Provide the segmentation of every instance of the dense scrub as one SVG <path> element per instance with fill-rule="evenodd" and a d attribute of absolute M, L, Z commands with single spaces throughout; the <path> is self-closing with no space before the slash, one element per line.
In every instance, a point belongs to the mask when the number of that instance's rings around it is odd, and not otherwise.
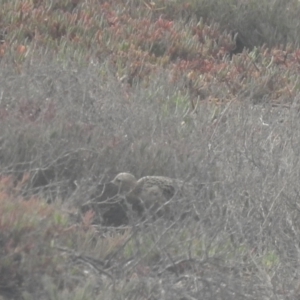
<path fill-rule="evenodd" d="M 2 256 L 6 261 L 12 254 L 21 252 L 25 259 L 17 262 L 9 260 L 9 266 L 17 272 L 22 284 L 12 280 L 8 283 L 8 296 L 14 289 L 17 299 L 24 292 L 34 295 L 41 293 L 51 300 L 51 293 L 68 293 L 70 298 L 79 293 L 101 297 L 116 297 L 116 293 L 125 298 L 160 297 L 165 292 L 167 298 L 190 296 L 211 299 L 219 295 L 226 299 L 243 298 L 246 292 L 253 300 L 265 295 L 286 297 L 297 293 L 298 222 L 299 136 L 298 97 L 291 108 L 275 108 L 269 104 L 253 106 L 249 98 L 242 105 L 233 102 L 222 106 L 201 103 L 195 112 L 188 113 L 178 87 L 170 89 L 163 73 L 146 88 L 135 87 L 129 99 L 124 96 L 124 88 L 111 77 L 107 78 L 109 70 L 106 64 L 93 65 L 83 68 L 75 64 L 65 67 L 45 59 L 40 62 L 28 63 L 24 72 L 20 75 L 2 67 L 1 169 L 2 177 L 1 183 L 2 219 L 6 219 L 11 206 L 20 207 L 24 214 L 21 219 L 15 207 L 11 225 L 2 222 L 3 247 Z M 88 201 L 99 184 L 111 180 L 119 171 L 130 171 L 138 177 L 146 175 L 163 175 L 183 179 L 196 184 L 200 182 L 206 184 L 199 195 L 192 199 L 181 199 L 194 205 L 200 218 L 196 220 L 191 213 L 183 219 L 164 219 L 143 223 L 130 223 L 122 230 L 92 225 L 96 217 L 91 210 L 80 216 L 77 209 Z M 55 256 L 38 270 L 38 288 L 32 290 L 32 283 L 26 275 L 33 267 L 26 264 L 32 255 L 45 256 L 37 247 L 44 247 Z M 81 273 L 69 259 L 82 262 L 85 270 L 90 268 L 90 260 L 101 267 Z M 35 234 L 45 241 L 39 245 L 34 242 Z M 63 238 L 65 231 L 73 233 L 68 239 Z M 24 220 L 26 216 L 30 221 L 30 231 Z M 7 274 L 2 264 L 1 275 Z M 49 222 L 45 229 L 40 222 Z M 74 272 L 80 272 L 77 277 L 70 276 Z M 42 203 L 53 202 L 48 208 Z M 62 228 L 56 227 L 57 217 Z M 56 268 L 63 268 L 63 272 L 55 272 Z M 29 247 L 27 235 L 32 238 Z M 77 227 L 84 231 L 77 234 Z M 36 213 L 40 221 L 34 221 Z"/>
<path fill-rule="evenodd" d="M 298 299 L 300 294 L 299 267 L 299 154 L 300 144 L 299 98 L 298 1 L 215 1 L 213 6 L 211 1 L 126 1 L 72 1 L 4 1 L 1 7 L 0 84 L 0 297 L 6 299 Z M 170 203 L 172 217 L 144 215 L 141 220 L 126 207 L 110 200 L 112 193 L 102 194 L 106 185 L 118 172 L 131 172 L 138 178 L 147 175 L 161 175 L 182 180 L 201 188 L 191 195 L 174 197 Z M 249 49 L 234 55 L 238 40 Z"/>

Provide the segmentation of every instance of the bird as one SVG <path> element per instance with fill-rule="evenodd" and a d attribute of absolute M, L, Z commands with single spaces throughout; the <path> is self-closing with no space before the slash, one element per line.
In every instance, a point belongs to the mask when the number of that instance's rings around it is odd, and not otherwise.
<path fill-rule="evenodd" d="M 120 173 L 110 182 L 117 187 L 119 194 L 125 196 L 128 201 L 132 206 L 133 210 L 137 210 L 139 213 L 143 213 L 145 210 L 149 210 L 153 212 L 158 212 L 160 216 L 162 214 L 169 210 L 169 203 L 176 194 L 182 194 L 183 190 L 187 187 L 191 187 L 191 185 L 183 181 L 162 176 L 147 176 L 143 177 L 138 180 L 130 173 Z"/>

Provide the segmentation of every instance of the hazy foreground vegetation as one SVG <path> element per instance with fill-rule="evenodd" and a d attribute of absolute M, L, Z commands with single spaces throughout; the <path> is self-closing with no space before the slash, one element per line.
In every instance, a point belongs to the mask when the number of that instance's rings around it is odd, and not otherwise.
<path fill-rule="evenodd" d="M 230 0 L 140 1 L 130 0 L 98 1 L 64 0 L 1 1 L 0 13 L 0 299 L 286 299 L 300 299 L 300 259 L 300 161 L 299 26 L 300 4 L 295 0 Z M 146 216 L 142 222 L 128 212 L 120 211 L 110 203 L 98 203 L 101 187 L 121 171 L 129 171 L 139 178 L 146 175 L 163 175 L 191 182 L 194 186 L 205 185 L 196 195 L 174 200 L 172 218 Z M 181 217 L 186 208 L 190 213 Z"/>

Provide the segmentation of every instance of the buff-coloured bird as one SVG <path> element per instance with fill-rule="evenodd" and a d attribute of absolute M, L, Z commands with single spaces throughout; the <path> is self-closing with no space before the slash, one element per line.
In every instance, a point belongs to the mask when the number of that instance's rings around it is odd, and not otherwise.
<path fill-rule="evenodd" d="M 131 199 L 134 199 L 132 204 L 133 208 L 136 207 L 139 212 L 150 209 L 152 211 L 159 212 L 160 214 L 169 211 L 170 201 L 174 195 L 179 194 L 177 195 L 183 194 L 184 191 L 190 190 L 191 185 L 182 181 L 162 176 L 149 176 L 143 177 L 138 180 L 135 177 L 135 176 L 129 173 L 120 173 L 110 182 L 118 188 L 119 193 L 127 198 L 129 203 Z M 137 204 L 137 198 L 141 202 Z"/>

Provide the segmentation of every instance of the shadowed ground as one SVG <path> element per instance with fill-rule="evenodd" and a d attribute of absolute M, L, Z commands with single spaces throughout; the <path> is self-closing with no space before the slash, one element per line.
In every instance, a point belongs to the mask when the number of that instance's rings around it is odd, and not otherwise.
<path fill-rule="evenodd" d="M 189 214 L 194 213 L 193 208 L 192 201 L 196 195 L 194 186 L 183 181 L 162 176 L 147 176 L 143 177 L 138 180 L 130 173 L 119 173 L 112 181 L 105 184 L 99 184 L 90 197 L 90 201 L 82 205 L 81 210 L 84 213 L 89 210 L 93 210 L 96 214 L 95 223 L 100 223 L 106 226 L 119 226 L 127 224 L 132 220 L 149 218 L 151 219 L 164 216 L 170 218 L 179 213 L 182 219 Z"/>

